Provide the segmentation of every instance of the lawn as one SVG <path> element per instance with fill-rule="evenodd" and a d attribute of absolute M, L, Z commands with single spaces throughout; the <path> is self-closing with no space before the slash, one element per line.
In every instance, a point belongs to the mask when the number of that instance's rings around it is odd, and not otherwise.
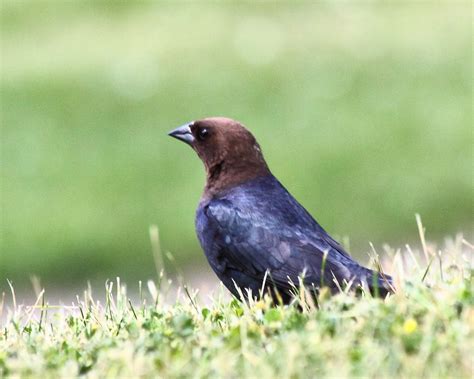
<path fill-rule="evenodd" d="M 299 291 L 292 304 L 285 306 L 272 304 L 268 298 L 242 303 L 229 297 L 224 289 L 217 290 L 211 298 L 201 298 L 197 291 L 181 286 L 177 293 L 170 290 L 169 281 L 140 283 L 137 299 L 130 300 L 126 287 L 119 279 L 106 285 L 105 296 L 102 301 L 89 289 L 68 305 L 48 304 L 48 292 L 39 291 L 36 304 L 24 305 L 11 294 L 5 295 L 0 308 L 1 329 L 0 334 L 0 376 L 53 378 L 82 376 L 88 378 L 120 377 L 213 378 L 306 378 L 310 377 L 425 378 L 471 378 L 474 373 L 472 350 L 474 339 L 474 298 L 472 277 L 473 261 L 473 246 L 459 235 L 440 248 L 422 240 L 420 252 L 409 246 L 390 253 L 391 257 L 385 264 L 395 276 L 398 292 L 386 299 L 373 298 L 368 293 L 357 297 L 351 292 L 344 292 L 332 297 L 323 289 L 316 300 L 311 299 L 303 289 Z"/>

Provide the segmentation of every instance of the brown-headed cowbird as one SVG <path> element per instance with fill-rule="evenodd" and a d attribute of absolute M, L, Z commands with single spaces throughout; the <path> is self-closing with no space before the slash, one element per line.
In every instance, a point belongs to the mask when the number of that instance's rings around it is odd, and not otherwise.
<path fill-rule="evenodd" d="M 306 287 L 317 290 L 323 284 L 335 292 L 349 282 L 355 287 L 363 286 L 383 296 L 392 291 L 391 278 L 361 266 L 336 242 L 294 198 L 272 174 L 265 161 L 260 147 L 251 133 L 238 122 L 227 118 L 215 117 L 191 122 L 171 131 L 169 135 L 186 143 L 192 147 L 204 163 L 207 175 L 207 182 L 196 215 L 196 233 L 210 265 L 224 285 L 237 297 L 241 297 L 236 287 L 240 287 L 246 296 L 251 289 L 253 296 L 258 296 L 262 289 L 287 303 L 291 300 L 293 291 L 301 278 Z"/>

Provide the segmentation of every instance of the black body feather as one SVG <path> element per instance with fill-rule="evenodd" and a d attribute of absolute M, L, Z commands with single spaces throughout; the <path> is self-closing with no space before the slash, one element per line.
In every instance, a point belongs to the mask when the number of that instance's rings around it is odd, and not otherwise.
<path fill-rule="evenodd" d="M 237 185 L 210 198 L 204 197 L 196 212 L 196 230 L 201 245 L 212 268 L 223 283 L 236 296 L 240 298 L 236 285 L 243 290 L 250 289 L 255 297 L 259 295 L 267 270 L 266 289 L 276 288 L 285 302 L 290 301 L 292 288 L 290 281 L 298 285 L 298 277 L 303 276 L 305 285 L 312 288 L 326 285 L 335 293 L 338 289 L 334 279 L 343 287 L 345 283 L 352 281 L 354 286 L 361 285 L 369 287 L 373 293 L 378 293 L 383 296 L 390 292 L 390 276 L 383 277 L 360 265 L 334 240 L 326 232 L 280 183 L 273 175 L 269 174 Z"/>

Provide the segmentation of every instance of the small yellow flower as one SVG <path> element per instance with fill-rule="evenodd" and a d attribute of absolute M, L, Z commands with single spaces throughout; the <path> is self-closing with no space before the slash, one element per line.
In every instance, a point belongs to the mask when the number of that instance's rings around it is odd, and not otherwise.
<path fill-rule="evenodd" d="M 406 334 L 411 334 L 417 330 L 418 324 L 416 320 L 412 318 L 410 318 L 406 320 L 403 325 L 403 332 Z"/>
<path fill-rule="evenodd" d="M 329 288 L 327 287 L 321 287 L 319 293 L 319 300 L 324 300 L 329 299 L 331 294 Z"/>
<path fill-rule="evenodd" d="M 266 305 L 264 301 L 262 300 L 260 300 L 256 302 L 255 305 L 256 308 L 262 310 L 266 309 Z"/>
<path fill-rule="evenodd" d="M 248 324 L 248 330 L 251 332 L 258 332 L 259 330 L 259 325 L 253 321 L 250 321 Z"/>

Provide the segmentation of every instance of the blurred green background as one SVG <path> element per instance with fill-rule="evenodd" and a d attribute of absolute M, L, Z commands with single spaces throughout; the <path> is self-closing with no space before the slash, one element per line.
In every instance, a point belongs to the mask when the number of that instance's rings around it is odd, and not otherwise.
<path fill-rule="evenodd" d="M 1 1 L 1 287 L 5 287 L 5 277 L 14 280 L 16 287 L 29 286 L 29 275 L 36 274 L 45 285 L 66 287 L 91 281 L 101 283 L 118 275 L 128 282 L 156 275 L 148 235 L 149 224 L 159 225 L 163 250 L 173 252 L 178 266 L 185 270 L 206 264 L 194 233 L 194 212 L 204 184 L 204 170 L 192 150 L 165 135 L 171 129 L 190 120 L 219 114 L 241 120 L 256 136 L 275 175 L 333 236 L 348 236 L 353 254 L 365 261 L 369 242 L 399 244 L 416 240 L 415 212 L 421 213 L 432 240 L 461 231 L 472 231 L 472 15 L 471 2 L 326 2 L 241 4 L 237 3 L 81 2 Z"/>

